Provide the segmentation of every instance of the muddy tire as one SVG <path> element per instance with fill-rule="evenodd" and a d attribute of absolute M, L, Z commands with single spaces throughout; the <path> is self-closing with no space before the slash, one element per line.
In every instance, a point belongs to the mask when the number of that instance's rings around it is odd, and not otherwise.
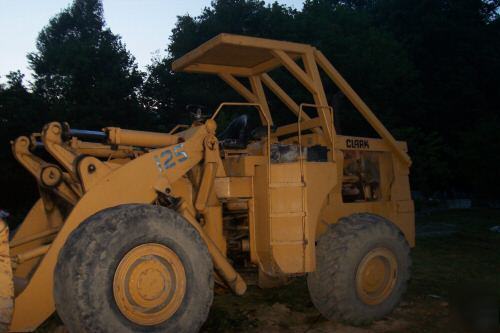
<path fill-rule="evenodd" d="M 316 271 L 308 274 L 307 282 L 312 302 L 323 316 L 331 320 L 339 320 L 350 324 L 361 325 L 383 317 L 392 311 L 398 303 L 406 289 L 410 273 L 411 260 L 409 254 L 409 247 L 403 235 L 397 227 L 387 220 L 381 217 L 369 214 L 356 214 L 341 219 L 338 224 L 330 225 L 328 229 L 318 240 L 316 250 L 317 265 Z"/>
<path fill-rule="evenodd" d="M 69 330 L 74 333 L 97 332 L 115 333 L 138 332 L 197 332 L 206 320 L 213 298 L 213 265 L 205 243 L 194 228 L 177 213 L 164 207 L 148 205 L 123 205 L 101 211 L 87 219 L 70 235 L 59 256 L 55 271 L 54 292 L 57 312 Z"/>

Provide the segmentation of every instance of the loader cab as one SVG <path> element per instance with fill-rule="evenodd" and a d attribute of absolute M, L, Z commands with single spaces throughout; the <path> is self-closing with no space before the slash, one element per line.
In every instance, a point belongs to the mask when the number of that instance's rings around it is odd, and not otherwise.
<path fill-rule="evenodd" d="M 225 211 L 248 212 L 248 245 L 251 262 L 269 275 L 311 273 L 315 268 L 315 240 L 325 231 L 328 224 L 335 223 L 342 217 L 360 211 L 373 212 L 394 221 L 413 245 L 413 208 L 408 181 L 408 168 L 410 163 L 405 143 L 397 142 L 321 52 L 309 45 L 226 34 L 220 34 L 172 63 L 174 71 L 217 75 L 243 98 L 246 102 L 224 102 L 215 111 L 212 119 L 216 120 L 221 109 L 228 109 L 238 115 L 223 129 L 218 132 L 222 162 L 226 173 L 225 179 L 215 179 L 219 190 L 218 196 L 223 198 Z M 328 102 L 322 81 L 327 76 L 342 92 L 380 135 L 380 139 L 345 137 L 337 134 L 334 127 L 333 110 Z M 290 76 L 290 80 L 301 85 L 311 95 L 305 100 L 297 100 L 286 92 L 273 78 L 276 68 L 283 68 Z M 279 125 L 275 123 L 276 101 L 292 113 L 292 121 Z M 258 127 L 249 126 L 249 117 L 240 113 L 243 108 L 253 108 L 261 121 Z M 236 195 L 236 184 L 247 178 L 251 190 Z M 240 249 L 244 247 L 241 243 L 231 244 L 233 235 L 237 239 L 241 234 L 226 235 L 229 250 L 234 247 Z M 274 97 L 273 103 L 267 102 L 270 95 Z"/>

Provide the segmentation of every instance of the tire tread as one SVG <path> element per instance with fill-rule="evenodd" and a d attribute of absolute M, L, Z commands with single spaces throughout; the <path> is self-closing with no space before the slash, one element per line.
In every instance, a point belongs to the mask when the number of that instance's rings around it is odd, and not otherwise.
<path fill-rule="evenodd" d="M 312 301 L 318 310 L 327 318 L 333 320 L 338 320 L 352 324 L 360 325 L 382 317 L 392 310 L 406 290 L 411 262 L 409 254 L 409 247 L 401 231 L 389 221 L 379 216 L 366 213 L 358 213 L 340 219 L 337 224 L 329 225 L 328 230 L 319 237 L 316 250 L 317 262 L 317 267 L 316 271 L 308 275 L 308 285 Z M 352 277 L 352 272 L 346 263 L 351 260 L 353 255 L 361 250 L 365 244 L 371 240 L 383 238 L 391 240 L 401 245 L 403 262 L 398 263 L 402 266 L 400 272 L 401 276 L 400 287 L 389 297 L 394 297 L 398 300 L 386 308 L 368 314 L 361 310 L 358 303 L 353 300 L 352 294 L 355 283 Z"/>

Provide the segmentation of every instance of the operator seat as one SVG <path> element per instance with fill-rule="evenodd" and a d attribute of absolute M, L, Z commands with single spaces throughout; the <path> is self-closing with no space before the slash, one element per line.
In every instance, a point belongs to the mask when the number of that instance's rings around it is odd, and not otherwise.
<path fill-rule="evenodd" d="M 248 121 L 248 116 L 244 114 L 233 119 L 225 129 L 219 134 L 217 136 L 223 147 L 229 149 L 245 149 L 248 143 L 248 135 L 247 131 Z"/>

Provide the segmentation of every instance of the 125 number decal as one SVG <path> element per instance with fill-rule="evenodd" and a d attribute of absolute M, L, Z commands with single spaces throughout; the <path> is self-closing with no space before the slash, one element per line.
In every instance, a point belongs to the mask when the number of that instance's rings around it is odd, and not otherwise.
<path fill-rule="evenodd" d="M 178 163 L 182 163 L 188 159 L 188 155 L 183 149 L 184 144 L 180 143 L 171 149 L 167 149 L 162 152 L 159 156 L 154 157 L 156 164 L 160 172 L 164 169 L 168 169 L 174 167 Z M 177 159 L 174 162 L 174 156 Z"/>

